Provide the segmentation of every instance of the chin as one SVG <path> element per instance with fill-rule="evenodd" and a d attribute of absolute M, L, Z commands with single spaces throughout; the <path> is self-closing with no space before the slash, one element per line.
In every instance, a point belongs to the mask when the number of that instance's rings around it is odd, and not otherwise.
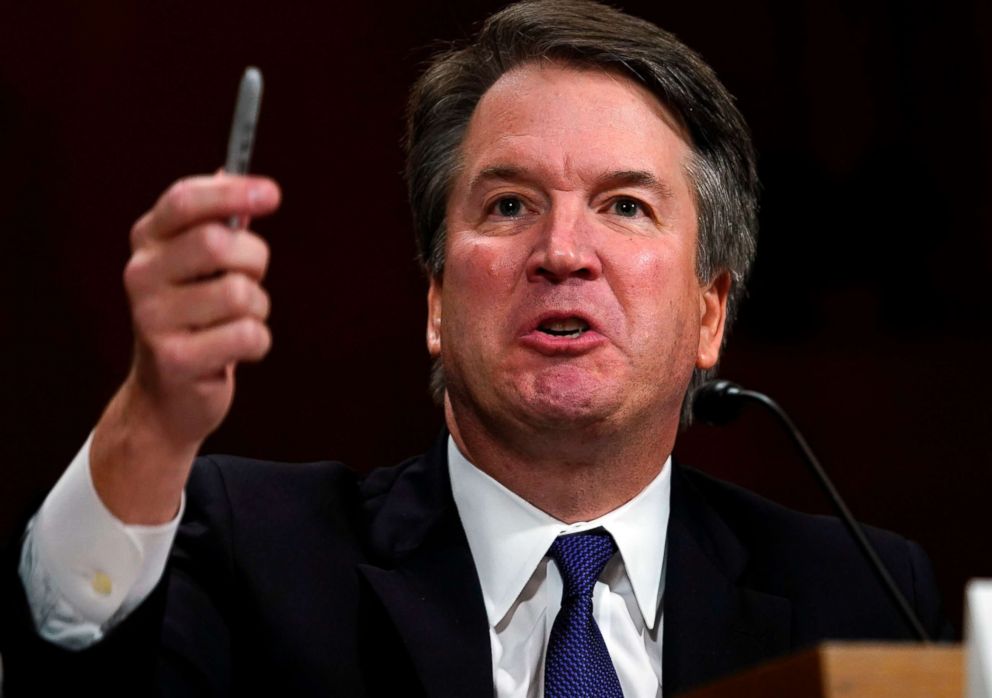
<path fill-rule="evenodd" d="M 622 391 L 617 390 L 617 382 L 604 383 L 599 381 L 592 381 L 582 376 L 554 376 L 540 375 L 520 386 L 516 396 L 519 413 L 522 420 L 532 425 L 561 430 L 577 429 L 610 422 L 612 417 L 620 412 L 623 401 Z"/>

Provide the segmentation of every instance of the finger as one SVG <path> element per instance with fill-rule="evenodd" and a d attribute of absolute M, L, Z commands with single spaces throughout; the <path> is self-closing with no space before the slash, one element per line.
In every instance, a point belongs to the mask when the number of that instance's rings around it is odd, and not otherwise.
<path fill-rule="evenodd" d="M 278 207 L 282 194 L 273 179 L 255 176 L 224 175 L 190 177 L 174 183 L 159 199 L 152 210 L 138 220 L 131 232 L 132 248 L 136 249 L 152 240 L 167 239 L 198 223 L 213 220 L 226 220 L 233 216 L 262 216 L 272 212 Z"/>
<path fill-rule="evenodd" d="M 259 282 L 264 278 L 270 255 L 269 247 L 266 241 L 254 232 L 243 230 L 233 231 L 222 225 L 214 223 L 197 227 L 163 244 L 160 261 L 163 280 L 172 283 L 180 283 L 201 278 L 222 272 L 240 272 Z"/>
<path fill-rule="evenodd" d="M 271 345 L 271 333 L 265 324 L 255 318 L 240 318 L 240 319 L 195 332 L 177 332 L 162 338 L 153 350 L 161 375 L 173 381 L 196 380 L 215 376 L 229 364 L 245 361 L 257 361 L 264 357 Z"/>
<path fill-rule="evenodd" d="M 264 279 L 269 260 L 269 247 L 263 238 L 250 231 L 232 231 L 217 222 L 198 226 L 177 237 L 137 250 L 127 264 L 124 274 L 125 285 L 133 299 L 164 284 L 182 284 L 225 272 L 241 273 L 256 281 Z"/>
<path fill-rule="evenodd" d="M 135 325 L 141 334 L 150 335 L 181 330 L 198 330 L 244 317 L 265 321 L 270 311 L 270 300 L 268 295 L 256 281 L 241 273 L 229 273 L 219 277 L 199 282 L 169 287 L 162 293 L 150 295 L 135 305 L 134 312 Z"/>

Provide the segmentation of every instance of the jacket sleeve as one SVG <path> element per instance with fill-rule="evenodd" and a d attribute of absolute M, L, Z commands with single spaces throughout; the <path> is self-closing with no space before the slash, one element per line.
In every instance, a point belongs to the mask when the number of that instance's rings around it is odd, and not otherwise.
<path fill-rule="evenodd" d="M 99 642 L 82 649 L 67 649 L 39 637 L 26 593 L 17 572 L 20 545 L 7 553 L 3 573 L 4 596 L 0 626 L 0 645 L 4 659 L 4 696 L 75 695 L 90 688 L 99 695 L 168 696 L 228 695 L 230 684 L 230 595 L 232 572 L 229 504 L 217 467 L 208 460 L 200 458 L 187 487 L 186 508 L 166 570 L 149 595 L 123 621 L 108 630 Z"/>

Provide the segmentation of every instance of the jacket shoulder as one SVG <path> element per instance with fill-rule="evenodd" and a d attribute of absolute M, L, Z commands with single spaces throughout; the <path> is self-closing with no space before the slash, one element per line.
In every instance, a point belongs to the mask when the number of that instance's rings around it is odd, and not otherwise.
<path fill-rule="evenodd" d="M 335 461 L 322 461 L 299 463 L 271 461 L 227 455 L 207 455 L 196 460 L 187 485 L 187 497 L 200 498 L 210 501 L 222 496 L 238 509 L 250 515 L 258 513 L 259 507 L 270 513 L 277 508 L 297 509 L 311 501 L 316 505 L 342 499 L 352 499 L 356 494 L 360 475 L 342 463 Z"/>
<path fill-rule="evenodd" d="M 905 628 L 900 620 L 893 620 L 894 609 L 864 554 L 843 522 L 837 517 L 811 514 L 793 510 L 734 484 L 723 481 L 690 467 L 679 465 L 676 470 L 681 485 L 703 501 L 720 519 L 746 551 L 747 560 L 742 579 L 763 591 L 792 599 L 793 603 L 806 608 L 806 618 L 817 618 L 822 626 L 831 627 L 853 614 L 868 627 L 891 626 L 903 634 Z M 892 577 L 925 626 L 936 637 L 953 638 L 953 631 L 944 618 L 932 566 L 926 554 L 918 544 L 896 533 L 868 525 L 860 525 Z M 839 608 L 845 608 L 846 614 L 838 614 Z M 835 636 L 847 636 L 838 629 Z"/>
<path fill-rule="evenodd" d="M 855 545 L 841 520 L 837 517 L 811 514 L 791 509 L 739 486 L 719 479 L 687 466 L 680 465 L 676 467 L 685 485 L 717 512 L 749 549 L 765 547 L 792 546 L 805 542 L 817 546 L 817 554 L 832 553 L 847 554 Z M 863 526 L 872 542 L 885 548 L 906 546 L 908 541 L 895 533 L 870 526 Z"/>

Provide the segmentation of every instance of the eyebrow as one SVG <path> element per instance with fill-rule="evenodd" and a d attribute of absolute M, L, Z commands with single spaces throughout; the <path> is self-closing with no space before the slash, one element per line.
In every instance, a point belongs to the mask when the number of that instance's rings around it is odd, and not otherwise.
<path fill-rule="evenodd" d="M 473 177 L 469 184 L 468 190 L 470 193 L 475 191 L 481 184 L 492 181 L 525 181 L 529 182 L 533 179 L 524 172 L 521 168 L 505 165 L 494 165 L 483 169 Z"/>
<path fill-rule="evenodd" d="M 623 170 L 609 173 L 599 180 L 599 185 L 604 188 L 631 187 L 643 188 L 651 191 L 662 200 L 670 200 L 675 196 L 670 184 L 659 179 L 650 172 L 642 170 Z"/>
<path fill-rule="evenodd" d="M 621 187 L 633 187 L 644 188 L 651 191 L 662 200 L 668 200 L 674 197 L 673 190 L 669 184 L 659 179 L 649 171 L 641 170 L 617 170 L 605 174 L 597 178 L 596 185 L 597 189 L 611 189 Z M 474 192 L 483 183 L 491 181 L 501 181 L 520 182 L 535 184 L 537 178 L 525 169 L 507 165 L 495 165 L 484 168 L 470 180 L 468 192 Z"/>

